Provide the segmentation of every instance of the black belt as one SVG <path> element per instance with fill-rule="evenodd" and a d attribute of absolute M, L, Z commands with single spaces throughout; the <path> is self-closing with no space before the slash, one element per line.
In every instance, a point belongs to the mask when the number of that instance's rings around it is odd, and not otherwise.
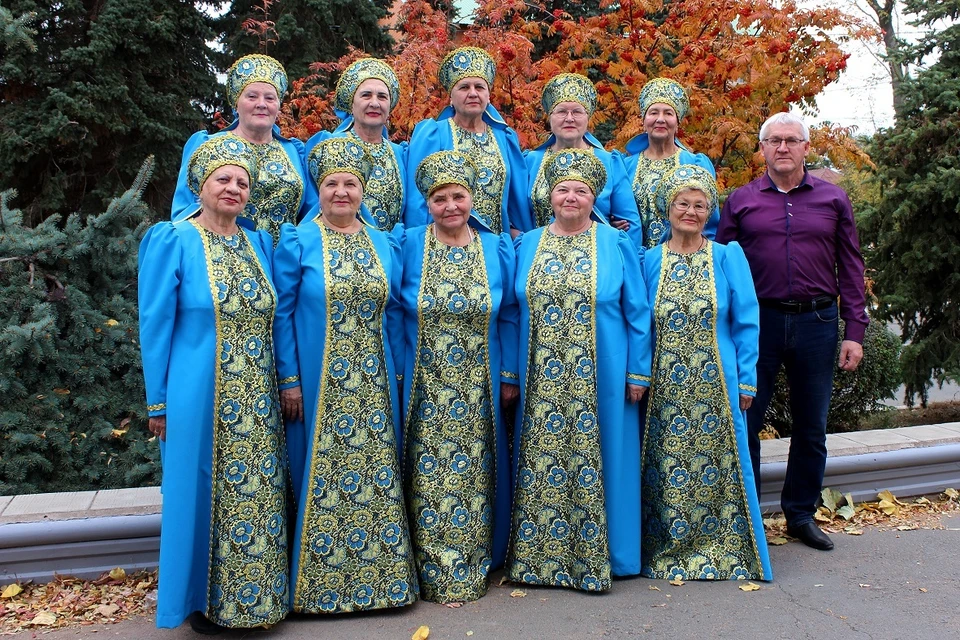
<path fill-rule="evenodd" d="M 761 299 L 759 301 L 760 306 L 776 310 L 788 314 L 793 314 L 806 313 L 830 307 L 837 301 L 834 296 L 823 295 L 808 301 Z"/>

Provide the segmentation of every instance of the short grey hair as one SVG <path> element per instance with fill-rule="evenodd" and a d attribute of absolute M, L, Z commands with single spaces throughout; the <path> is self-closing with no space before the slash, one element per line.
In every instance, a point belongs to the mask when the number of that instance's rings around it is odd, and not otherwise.
<path fill-rule="evenodd" d="M 801 116 L 788 112 L 779 112 L 768 118 L 763 124 L 760 129 L 759 138 L 762 142 L 766 137 L 770 126 L 777 125 L 796 125 L 800 127 L 803 141 L 809 141 L 809 129 Z"/>

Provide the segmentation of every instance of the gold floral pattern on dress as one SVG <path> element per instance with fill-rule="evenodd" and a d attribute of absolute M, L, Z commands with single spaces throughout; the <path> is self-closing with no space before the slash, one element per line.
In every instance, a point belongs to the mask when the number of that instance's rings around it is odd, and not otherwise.
<path fill-rule="evenodd" d="M 274 139 L 266 143 L 249 145 L 258 159 L 258 174 L 256 182 L 252 187 L 244 215 L 252 220 L 258 230 L 265 230 L 271 234 L 275 247 L 279 239 L 281 224 L 288 222 L 296 224 L 304 188 L 303 180 L 279 141 Z"/>
<path fill-rule="evenodd" d="M 492 506 L 496 491 L 495 431 L 488 341 L 491 300 L 481 239 L 475 235 L 467 247 L 447 247 L 434 237 L 432 223 L 426 230 L 422 276 L 418 298 L 418 340 L 412 392 L 406 418 L 406 479 L 412 537 L 423 599 L 440 603 L 472 601 L 486 594 L 492 555 Z"/>
<path fill-rule="evenodd" d="M 656 205 L 656 191 L 661 178 L 680 164 L 680 149 L 675 154 L 667 158 L 654 160 L 646 157 L 642 152 L 638 155 L 637 169 L 632 182 L 632 186 L 640 217 L 642 227 L 645 248 L 651 248 L 660 244 L 663 237 L 669 227 L 669 221 L 658 213 Z"/>
<path fill-rule="evenodd" d="M 459 151 L 470 157 L 478 168 L 475 187 L 473 194 L 474 209 L 483 222 L 495 233 L 500 234 L 503 230 L 502 202 L 507 186 L 507 171 L 505 163 L 492 129 L 488 126 L 483 133 L 474 133 L 456 125 L 453 120 L 449 118 L 454 150 Z"/>
<path fill-rule="evenodd" d="M 224 237 L 204 229 L 194 220 L 203 242 L 215 311 L 219 366 L 215 373 L 210 551 L 206 616 L 218 624 L 234 628 L 246 628 L 277 623 L 288 612 L 288 551 L 286 517 L 287 460 L 284 431 L 279 412 L 272 339 L 272 330 L 276 299 L 273 288 L 244 232 Z"/>
<path fill-rule="evenodd" d="M 732 415 L 716 335 L 717 303 L 711 241 L 702 250 L 685 256 L 662 248 L 662 268 L 654 309 L 656 333 L 652 383 L 642 453 L 642 576 L 666 579 L 764 579 L 743 484 Z"/>
<path fill-rule="evenodd" d="M 363 200 L 380 230 L 391 231 L 401 219 L 404 192 L 399 167 L 392 145 L 386 139 L 376 143 L 368 143 L 351 131 L 351 135 L 367 152 L 373 160 L 373 167 L 365 186 Z"/>
<path fill-rule="evenodd" d="M 506 573 L 511 580 L 534 584 L 570 587 L 590 591 L 603 591 L 611 587 L 611 570 L 602 475 L 600 432 L 597 401 L 595 300 L 596 296 L 596 224 L 588 231 L 575 236 L 559 236 L 544 230 L 530 269 L 525 289 L 530 319 L 530 344 L 516 480 L 510 550 Z"/>
<path fill-rule="evenodd" d="M 552 208 L 550 190 L 544 172 L 544 168 L 550 160 L 554 152 L 546 149 L 539 167 L 531 189 L 531 196 L 533 207 L 536 227 L 542 227 L 547 226 L 554 219 L 554 212 Z"/>
<path fill-rule="evenodd" d="M 390 284 L 367 230 L 347 235 L 330 230 L 317 217 L 325 257 L 324 278 L 327 300 L 327 326 L 316 416 L 312 437 L 309 481 L 304 508 L 299 569 L 294 592 L 294 610 L 313 613 L 335 613 L 400 606 L 416 601 L 417 589 L 399 471 L 397 447 L 384 347 L 383 318 Z"/>

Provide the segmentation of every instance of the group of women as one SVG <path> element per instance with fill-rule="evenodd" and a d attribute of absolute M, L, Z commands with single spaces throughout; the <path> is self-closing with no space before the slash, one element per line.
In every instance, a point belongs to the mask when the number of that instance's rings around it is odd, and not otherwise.
<path fill-rule="evenodd" d="M 439 76 L 451 106 L 416 127 L 409 145 L 390 142 L 386 126 L 400 95 L 397 77 L 383 60 L 358 59 L 339 78 L 335 104 L 342 125 L 303 144 L 282 138 L 274 123 L 287 83 L 280 63 L 264 55 L 246 56 L 231 67 L 226 86 L 238 118 L 225 132 L 195 134 L 187 143 L 171 220 L 151 227 L 140 247 L 141 342 L 151 431 L 161 440 L 164 470 L 158 627 L 176 627 L 186 619 L 203 633 L 275 624 L 290 612 L 337 613 L 407 605 L 419 598 L 452 606 L 484 596 L 492 569 L 502 566 L 510 581 L 604 592 L 618 576 L 697 579 L 772 579 L 748 452 L 743 412 L 754 394 L 759 310 L 747 262 L 738 244 L 718 245 L 708 238 L 718 216 L 718 195 L 709 161 L 681 146 L 675 131 L 688 106 L 685 91 L 673 80 L 652 80 L 640 94 L 645 133 L 627 145 L 631 155 L 607 152 L 587 130 L 597 94 L 585 76 L 561 73 L 546 85 L 542 102 L 551 133 L 544 145 L 522 154 L 517 137 L 488 102 L 496 68 L 484 50 L 465 46 L 444 58 Z"/>

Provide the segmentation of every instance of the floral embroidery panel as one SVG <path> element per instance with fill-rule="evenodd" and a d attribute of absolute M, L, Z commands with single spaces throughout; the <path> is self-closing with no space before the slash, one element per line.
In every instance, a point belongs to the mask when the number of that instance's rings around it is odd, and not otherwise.
<path fill-rule="evenodd" d="M 652 385 L 642 452 L 642 576 L 665 579 L 764 579 L 743 484 L 732 415 L 717 343 L 716 326 L 717 305 L 711 242 L 705 248 L 691 255 L 676 254 L 664 248 L 660 281 L 655 304 L 656 339 Z"/>
<path fill-rule="evenodd" d="M 247 628 L 278 622 L 288 611 L 288 552 L 286 518 L 287 463 L 284 431 L 279 412 L 272 339 L 272 327 L 276 301 L 273 289 L 244 233 L 222 237 L 192 222 L 202 236 L 215 312 L 219 363 L 215 378 L 211 526 L 207 617 L 222 626 Z"/>
<path fill-rule="evenodd" d="M 426 231 L 421 287 L 418 298 L 419 334 L 412 395 L 406 423 L 407 490 L 412 535 L 423 599 L 441 603 L 477 600 L 487 592 L 487 576 L 492 560 L 492 507 L 496 491 L 495 432 L 488 341 L 491 300 L 481 240 L 476 235 L 467 247 L 447 247 L 433 236 L 431 224 Z"/>
<path fill-rule="evenodd" d="M 323 357 L 316 422 L 312 431 L 309 488 L 304 509 L 299 566 L 294 595 L 294 610 L 315 613 L 336 613 L 407 605 L 416 600 L 417 590 L 402 491 L 382 327 L 383 315 L 389 292 L 389 282 L 366 229 L 351 235 L 331 231 L 318 219 L 326 261 L 324 273 L 327 297 L 327 334 Z"/>
<path fill-rule="evenodd" d="M 544 168 L 549 162 L 554 152 L 546 150 L 533 183 L 531 197 L 533 204 L 536 227 L 542 227 L 547 226 L 554 219 L 554 213 L 551 203 L 551 195 L 547 181 L 544 172 Z"/>
<path fill-rule="evenodd" d="M 657 209 L 655 199 L 657 186 L 664 175 L 679 165 L 680 154 L 678 149 L 675 154 L 667 158 L 654 160 L 647 158 L 642 152 L 638 156 L 638 163 L 632 186 L 643 230 L 644 248 L 651 248 L 659 245 L 669 227 L 669 220 L 660 214 Z"/>
<path fill-rule="evenodd" d="M 450 119 L 454 150 L 462 152 L 469 156 L 478 168 L 476 184 L 473 194 L 474 211 L 493 232 L 498 234 L 504 231 L 502 211 L 502 203 L 507 188 L 507 169 L 492 129 L 488 126 L 485 132 L 481 134 L 474 133 L 458 126 Z"/>
<path fill-rule="evenodd" d="M 387 140 L 376 143 L 368 143 L 351 131 L 352 136 L 368 153 L 373 160 L 373 168 L 365 187 L 363 200 L 380 230 L 391 231 L 401 220 L 403 201 L 403 188 L 398 165 L 393 148 Z"/>
<path fill-rule="evenodd" d="M 296 224 L 304 188 L 303 180 L 279 141 L 273 139 L 267 143 L 250 145 L 257 155 L 259 168 L 257 181 L 252 187 L 244 215 L 254 221 L 257 230 L 267 230 L 273 238 L 275 247 L 279 239 L 281 224 L 288 222 Z"/>
<path fill-rule="evenodd" d="M 506 573 L 511 580 L 535 584 L 570 587 L 590 591 L 604 591 L 611 587 L 611 570 L 602 475 L 600 428 L 598 423 L 595 320 L 593 316 L 596 296 L 596 226 L 577 236 L 558 236 L 544 230 L 529 272 L 526 289 L 530 320 L 530 347 L 521 430 L 510 549 Z"/>

